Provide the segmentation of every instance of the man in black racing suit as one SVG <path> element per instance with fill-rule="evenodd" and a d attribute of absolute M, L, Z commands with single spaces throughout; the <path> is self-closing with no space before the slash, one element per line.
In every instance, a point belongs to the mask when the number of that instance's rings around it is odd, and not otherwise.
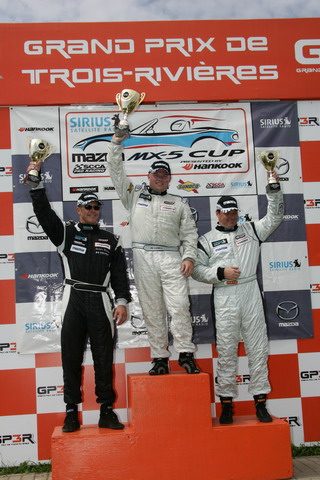
<path fill-rule="evenodd" d="M 77 211 L 80 221 L 63 222 L 50 206 L 42 182 L 30 191 L 35 214 L 44 231 L 56 247 L 62 261 L 65 280 L 62 307 L 63 320 L 61 334 L 61 346 L 64 389 L 64 400 L 66 404 L 66 415 L 62 431 L 72 432 L 80 428 L 77 404 L 82 402 L 81 383 L 83 356 L 89 336 L 94 365 L 95 379 L 95 391 L 97 402 L 101 404 L 100 411 L 99 428 L 124 429 L 112 407 L 116 397 L 113 387 L 113 358 L 115 322 L 120 326 L 127 318 L 127 304 L 131 299 L 126 269 L 126 260 L 119 238 L 110 232 L 100 229 L 97 223 L 99 219 L 101 202 L 94 193 L 85 193 L 80 196 L 77 203 Z M 115 296 L 115 308 L 111 297 L 110 284 Z M 32 161 L 27 170 L 38 168 Z"/>

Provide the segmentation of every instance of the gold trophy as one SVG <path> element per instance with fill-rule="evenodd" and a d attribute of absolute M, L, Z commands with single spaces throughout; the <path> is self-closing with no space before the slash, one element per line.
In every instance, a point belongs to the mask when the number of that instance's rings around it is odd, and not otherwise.
<path fill-rule="evenodd" d="M 124 117 L 120 122 L 118 113 L 115 116 L 115 134 L 120 137 L 126 134 L 129 134 L 129 125 L 127 119 L 129 114 L 133 112 L 137 107 L 145 98 L 145 94 L 143 91 L 141 94 L 131 89 L 125 89 L 120 93 L 116 93 L 116 101 L 120 110 L 124 113 Z"/>
<path fill-rule="evenodd" d="M 38 164 L 45 161 L 54 151 L 54 147 L 48 142 L 44 140 L 36 138 L 28 138 L 28 146 L 29 156 L 32 161 Z M 25 178 L 24 183 L 32 186 L 35 186 L 39 184 L 41 179 L 40 173 L 37 169 L 33 169 L 28 172 Z"/>
<path fill-rule="evenodd" d="M 268 173 L 268 182 L 269 184 L 278 183 L 277 179 L 272 176 L 272 172 L 273 172 L 278 161 L 280 157 L 280 152 L 275 150 L 267 150 L 259 153 L 258 156 Z"/>

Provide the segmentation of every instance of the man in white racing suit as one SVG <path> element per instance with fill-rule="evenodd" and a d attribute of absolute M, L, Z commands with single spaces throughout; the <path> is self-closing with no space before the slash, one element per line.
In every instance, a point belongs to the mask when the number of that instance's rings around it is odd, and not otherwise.
<path fill-rule="evenodd" d="M 108 147 L 108 162 L 110 177 L 122 203 L 129 212 L 129 223 L 131 230 L 135 281 L 144 320 L 147 328 L 153 363 L 149 375 L 169 374 L 168 357 L 168 344 L 167 311 L 171 317 L 170 327 L 173 337 L 173 346 L 179 354 L 179 364 L 189 373 L 200 373 L 192 354 L 196 349 L 192 339 L 192 321 L 189 309 L 188 285 L 187 278 L 192 274 L 197 254 L 197 229 L 189 205 L 182 197 L 166 193 L 171 177 L 170 165 L 163 161 L 157 161 L 152 164 L 148 176 L 149 184 L 133 185 L 123 169 L 123 149 L 121 142 L 126 136 L 121 137 L 114 135 Z"/>
<path fill-rule="evenodd" d="M 236 395 L 236 381 L 238 346 L 242 336 L 248 358 L 250 378 L 249 392 L 254 396 L 257 417 L 262 422 L 271 422 L 272 418 L 266 408 L 266 398 L 271 389 L 269 384 L 267 364 L 268 354 L 268 340 L 261 294 L 256 277 L 256 273 L 260 252 L 260 245 L 281 223 L 283 216 L 283 197 L 277 175 L 273 173 L 276 183 L 268 183 L 267 188 L 268 207 L 266 215 L 258 221 L 238 225 L 238 206 L 235 198 L 228 196 L 221 197 L 217 203 L 216 212 L 218 223 L 214 229 L 199 238 L 198 247 L 198 257 L 193 276 L 197 281 L 213 284 L 213 315 L 215 322 L 218 357 L 216 395 L 220 396 L 222 408 L 220 423 L 229 424 L 233 422 L 233 407 L 232 400 Z"/>

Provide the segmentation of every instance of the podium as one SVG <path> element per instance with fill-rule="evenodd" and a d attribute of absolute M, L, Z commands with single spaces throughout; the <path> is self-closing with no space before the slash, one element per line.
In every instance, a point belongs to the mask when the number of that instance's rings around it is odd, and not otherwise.
<path fill-rule="evenodd" d="M 289 424 L 282 420 L 274 418 L 272 423 L 262 424 L 253 416 L 235 416 L 233 425 L 220 425 L 216 418 L 212 418 L 211 409 L 209 375 L 205 373 L 190 375 L 183 373 L 173 373 L 162 376 L 150 376 L 146 374 L 128 374 L 128 422 L 124 430 L 99 429 L 97 425 L 86 425 L 76 432 L 64 434 L 60 427 L 56 427 L 52 436 L 52 480 L 278 480 L 291 478 L 293 473 Z"/>

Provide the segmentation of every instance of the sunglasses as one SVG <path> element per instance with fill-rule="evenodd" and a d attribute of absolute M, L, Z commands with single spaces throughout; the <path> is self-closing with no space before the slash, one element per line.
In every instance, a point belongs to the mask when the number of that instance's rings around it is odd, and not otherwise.
<path fill-rule="evenodd" d="M 101 210 L 100 209 L 100 206 L 85 205 L 84 207 L 86 210 L 90 210 L 93 209 L 97 211 Z"/>

